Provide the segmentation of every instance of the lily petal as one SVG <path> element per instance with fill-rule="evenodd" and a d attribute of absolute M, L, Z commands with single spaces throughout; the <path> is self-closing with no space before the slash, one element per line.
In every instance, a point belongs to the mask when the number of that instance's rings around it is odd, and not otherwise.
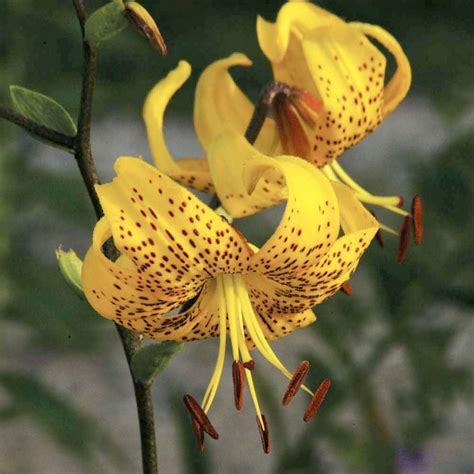
<path fill-rule="evenodd" d="M 155 168 L 140 159 L 123 157 L 117 160 L 115 167 L 118 176 L 110 183 L 96 187 L 104 212 L 110 223 L 115 244 L 118 250 L 132 260 L 138 272 L 148 278 L 150 286 L 181 302 L 190 293 L 196 294 L 206 281 L 222 272 L 231 273 L 245 271 L 248 265 L 249 253 L 248 247 L 234 228 L 191 193 Z"/>
<path fill-rule="evenodd" d="M 234 53 L 228 57 L 214 62 L 205 69 L 198 80 L 196 91 L 194 110 L 194 121 L 196 132 L 203 148 L 207 151 L 213 139 L 225 128 L 231 128 L 243 135 L 245 132 L 253 113 L 254 107 L 232 78 L 228 69 L 235 66 L 248 66 L 252 64 L 249 58 L 240 53 Z M 277 133 L 275 124 L 272 119 L 266 119 L 256 142 L 256 148 L 268 153 L 275 148 Z"/>
<path fill-rule="evenodd" d="M 320 167 L 338 157 L 348 148 L 356 144 L 382 122 L 383 92 L 386 60 L 383 54 L 357 29 L 344 25 L 321 28 L 310 33 L 302 43 L 302 48 L 305 61 L 315 85 L 309 90 L 323 102 L 323 110 L 315 121 L 315 128 L 312 134 L 312 153 L 307 159 Z"/>
<path fill-rule="evenodd" d="M 261 284 L 262 275 L 252 273 L 243 277 L 249 292 L 249 297 L 260 325 L 267 340 L 275 340 L 290 334 L 297 329 L 305 327 L 316 321 L 316 317 L 311 309 L 306 309 L 300 312 L 278 311 L 277 306 L 274 302 L 269 299 L 270 294 L 267 293 L 268 286 Z M 264 281 L 267 278 L 263 277 Z"/>
<path fill-rule="evenodd" d="M 357 231 L 374 227 L 378 227 L 378 222 L 374 216 L 365 208 L 352 190 L 347 186 L 339 182 L 331 181 L 331 184 L 336 194 L 339 206 L 341 227 L 346 235 Z"/>
<path fill-rule="evenodd" d="M 336 24 L 343 24 L 344 22 L 335 15 L 313 4 L 304 2 L 288 2 L 280 9 L 275 23 L 268 22 L 258 15 L 257 20 L 257 35 L 260 47 L 269 60 L 275 63 L 281 62 L 287 52 L 290 40 L 290 36 L 292 33 L 299 37 L 316 28 Z"/>
<path fill-rule="evenodd" d="M 243 179 L 250 192 L 256 187 L 261 179 L 271 170 L 278 171 L 284 176 L 288 193 L 286 209 L 278 226 L 274 233 L 261 248 L 258 252 L 251 257 L 250 266 L 253 271 L 262 273 L 286 281 L 291 281 L 292 277 L 309 266 L 315 265 L 336 240 L 339 230 L 339 212 L 338 205 L 334 191 L 329 181 L 322 172 L 304 160 L 295 157 L 285 156 L 271 158 L 261 155 L 246 162 Z"/>
<path fill-rule="evenodd" d="M 148 95 L 145 101 L 143 112 L 151 151 L 155 164 L 158 169 L 182 184 L 203 191 L 211 191 L 213 187 L 211 181 L 207 160 L 203 158 L 190 158 L 174 160 L 167 147 L 164 136 L 163 127 L 163 120 L 166 107 L 177 90 L 184 84 L 191 74 L 191 66 L 185 61 L 180 61 L 176 69 L 170 72 L 165 78 L 158 82 Z"/>
<path fill-rule="evenodd" d="M 385 88 L 384 95 L 384 102 L 383 113 L 385 117 L 391 113 L 406 96 L 410 87 L 412 75 L 409 61 L 397 40 L 389 33 L 379 26 L 354 22 L 350 24 L 369 36 L 372 37 L 382 44 L 395 58 L 397 65 L 397 69 Z"/>
<path fill-rule="evenodd" d="M 250 193 L 243 179 L 242 168 L 253 160 L 259 158 L 268 158 L 259 152 L 256 148 L 249 144 L 245 138 L 234 130 L 225 130 L 211 145 L 208 152 L 208 157 L 212 178 L 215 184 L 216 190 L 222 204 L 228 213 L 235 218 L 251 215 L 261 210 L 275 205 L 286 198 L 286 186 L 283 175 L 278 169 L 269 167 L 265 174 Z"/>
<path fill-rule="evenodd" d="M 82 275 L 83 286 L 86 297 L 95 310 L 102 315 L 127 328 L 156 339 L 164 341 L 180 341 L 205 338 L 217 334 L 218 324 L 217 299 L 215 292 L 215 284 L 213 280 L 206 284 L 193 306 L 186 312 L 169 316 L 164 315 L 180 306 L 180 301 L 164 301 L 151 294 L 145 278 L 136 272 L 130 271 L 125 267 L 133 267 L 133 263 L 124 264 L 120 261 L 123 257 L 114 263 L 107 259 L 106 264 L 92 246 L 84 260 Z"/>

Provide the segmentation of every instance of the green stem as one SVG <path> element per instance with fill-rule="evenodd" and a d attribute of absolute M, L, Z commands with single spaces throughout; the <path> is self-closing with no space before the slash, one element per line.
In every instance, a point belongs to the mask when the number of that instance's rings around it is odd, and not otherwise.
<path fill-rule="evenodd" d="M 100 182 L 92 154 L 90 139 L 91 135 L 91 127 L 93 96 L 96 80 L 97 58 L 97 50 L 83 40 L 84 59 L 83 78 L 77 137 L 75 148 L 75 154 L 76 160 L 98 219 L 103 216 L 103 211 L 94 186 Z M 158 474 L 158 466 L 153 408 L 151 393 L 151 387 L 145 385 L 135 379 L 131 367 L 131 361 L 133 356 L 139 348 L 141 339 L 139 335 L 120 326 L 116 325 L 126 357 L 133 383 L 138 413 L 141 441 L 143 474 Z M 84 0 L 73 0 L 77 12 L 83 35 L 84 35 L 84 25 L 87 18 L 87 9 Z M 116 252 L 114 248 L 107 247 L 106 252 L 108 257 L 113 258 Z"/>
<path fill-rule="evenodd" d="M 32 120 L 27 118 L 20 114 L 5 106 L 0 104 L 0 117 L 20 127 L 39 138 L 43 139 L 66 148 L 72 151 L 74 147 L 75 137 L 66 135 L 39 124 Z"/>

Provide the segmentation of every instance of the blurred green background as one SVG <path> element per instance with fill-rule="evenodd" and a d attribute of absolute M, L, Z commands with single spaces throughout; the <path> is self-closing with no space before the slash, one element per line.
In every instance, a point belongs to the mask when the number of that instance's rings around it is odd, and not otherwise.
<path fill-rule="evenodd" d="M 412 64 L 414 80 L 408 100 L 373 134 L 340 160 L 357 180 L 375 193 L 421 195 L 425 204 L 425 243 L 411 250 L 405 265 L 395 263 L 396 242 L 389 239 L 385 250 L 372 246 L 352 281 L 354 296 L 338 295 L 315 310 L 320 318 L 312 327 L 275 343 L 276 352 L 293 368 L 303 357 L 313 361 L 310 385 L 329 375 L 335 384 L 321 412 L 310 425 L 300 422 L 307 401 L 301 396 L 285 411 L 278 403 L 286 383 L 271 368 L 259 363 L 258 385 L 272 428 L 273 454 L 263 456 L 251 406 L 237 415 L 232 408 L 230 377 L 225 378 L 212 415 L 223 439 L 208 444 L 204 457 L 197 452 L 181 398 L 186 391 L 198 395 L 205 389 L 215 356 L 216 340 L 190 344 L 176 357 L 154 387 L 161 473 L 447 473 L 466 474 L 474 472 L 472 391 L 474 276 L 474 180 L 473 151 L 474 84 L 473 9 L 470 1 L 408 1 L 330 0 L 319 3 L 346 19 L 380 24 L 400 40 Z M 127 368 L 114 327 L 98 316 L 65 285 L 55 265 L 54 250 L 59 245 L 75 248 L 82 257 L 88 246 L 94 217 L 71 156 L 36 142 L 3 120 L 0 124 L 0 468 L 1 474 L 111 472 L 140 472 L 140 458 L 136 415 Z M 253 99 L 270 76 L 270 69 L 258 49 L 255 37 L 256 14 L 272 20 L 283 2 L 239 1 L 141 0 L 157 20 L 168 45 L 169 55 L 163 59 L 130 27 L 101 48 L 93 130 L 94 153 L 103 178 L 110 178 L 114 159 L 121 154 L 150 156 L 140 113 L 145 93 L 183 57 L 193 65 L 193 76 L 173 101 L 167 117 L 167 140 L 177 157 L 200 152 L 192 130 L 192 103 L 195 80 L 208 62 L 240 50 L 254 60 L 254 68 L 234 72 L 240 84 Z M 0 101 L 9 105 L 8 86 L 15 83 L 54 97 L 76 117 L 80 90 L 81 50 L 79 28 L 71 2 L 60 0 L 2 0 L 0 7 Z M 256 219 L 241 223 L 247 235 L 257 243 L 272 230 L 278 208 Z M 89 1 L 92 11 L 105 2 Z M 400 223 L 390 216 L 383 216 L 395 226 Z"/>

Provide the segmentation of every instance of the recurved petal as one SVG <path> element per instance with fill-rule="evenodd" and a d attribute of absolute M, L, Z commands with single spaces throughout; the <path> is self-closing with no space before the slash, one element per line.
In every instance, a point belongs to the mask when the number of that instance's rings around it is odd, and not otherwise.
<path fill-rule="evenodd" d="M 302 159 L 286 156 L 270 158 L 261 155 L 248 161 L 244 169 L 244 181 L 250 193 L 266 175 L 270 170 L 281 173 L 285 179 L 287 190 L 287 202 L 285 211 L 275 232 L 251 259 L 250 267 L 253 271 L 265 274 L 281 282 L 291 281 L 294 275 L 315 264 L 323 257 L 336 239 L 339 231 L 339 212 L 337 200 L 333 189 L 329 181 L 321 171 Z"/>
<path fill-rule="evenodd" d="M 339 206 L 341 226 L 345 234 L 350 234 L 357 231 L 367 229 L 379 227 L 378 221 L 376 219 L 362 204 L 351 189 L 347 186 L 341 183 L 334 181 L 330 181 L 336 194 Z"/>
<path fill-rule="evenodd" d="M 120 322 L 123 326 L 157 340 L 164 341 L 184 341 L 199 340 L 218 335 L 219 325 L 218 300 L 215 280 L 211 280 L 205 285 L 197 299 L 190 309 L 180 314 L 175 314 L 162 317 L 152 308 L 140 314 L 136 317 L 123 319 Z"/>
<path fill-rule="evenodd" d="M 179 302 L 162 300 L 147 287 L 147 278 L 139 274 L 133 269 L 134 265 L 129 261 L 123 261 L 123 256 L 115 263 L 108 260 L 104 261 L 93 246 L 88 252 L 83 265 L 82 278 L 85 295 L 92 306 L 98 313 L 122 326 L 153 338 L 164 341 L 181 341 L 206 338 L 215 335 L 218 327 L 217 300 L 214 279 L 205 285 L 193 306 L 187 311 L 181 314 L 164 315 L 180 306 Z M 194 295 L 190 293 L 189 298 Z"/>
<path fill-rule="evenodd" d="M 165 78 L 158 82 L 148 95 L 145 101 L 143 112 L 151 151 L 155 164 L 159 170 L 181 183 L 203 191 L 209 191 L 213 190 L 206 158 L 191 158 L 176 160 L 170 154 L 166 144 L 164 136 L 163 123 L 165 110 L 169 102 L 175 93 L 191 75 L 191 66 L 185 61 L 180 61 L 176 69 L 170 72 Z"/>
<path fill-rule="evenodd" d="M 236 66 L 251 66 L 251 62 L 244 54 L 234 53 L 228 57 L 214 62 L 205 69 L 199 78 L 196 90 L 194 110 L 194 123 L 197 135 L 204 149 L 208 151 L 211 141 L 225 128 L 230 128 L 243 135 L 245 132 L 253 113 L 254 107 L 235 82 L 229 72 L 230 68 Z M 264 152 L 268 153 L 277 146 L 276 141 L 277 133 L 273 119 L 266 119 L 256 142 L 256 147 Z"/>
<path fill-rule="evenodd" d="M 121 253 L 129 257 L 136 267 L 138 272 L 148 279 L 148 284 L 168 295 L 168 299 L 176 299 L 180 301 L 191 292 L 197 292 L 206 281 L 218 274 L 224 272 L 230 273 L 243 271 L 247 267 L 249 258 L 247 247 L 238 233 L 223 219 L 183 187 L 142 160 L 124 157 L 118 159 L 115 166 L 117 177 L 109 184 L 101 185 L 96 188 L 105 214 L 109 220 L 115 244 Z"/>
<path fill-rule="evenodd" d="M 382 28 L 374 25 L 359 23 L 350 23 L 353 27 L 357 28 L 368 36 L 372 37 L 382 44 L 394 57 L 397 64 L 397 68 L 394 74 L 389 81 L 385 88 L 384 95 L 384 101 L 383 112 L 385 117 L 391 113 L 405 97 L 410 87 L 412 74 L 410 64 L 403 50 L 397 40 L 389 33 Z"/>
<path fill-rule="evenodd" d="M 314 84 L 309 90 L 323 102 L 323 108 L 316 120 L 316 124 L 311 139 L 312 154 L 308 159 L 320 167 L 338 157 L 348 148 L 356 144 L 380 124 L 383 118 L 384 79 L 386 63 L 385 56 L 357 29 L 344 24 L 320 28 L 308 34 L 302 42 L 302 49 L 306 64 Z"/>
<path fill-rule="evenodd" d="M 265 155 L 261 154 L 256 148 L 249 144 L 244 137 L 233 130 L 226 130 L 217 137 L 210 146 L 208 153 L 209 164 L 217 195 L 227 212 L 235 218 L 251 215 L 263 209 L 273 206 L 286 198 L 286 187 L 283 175 L 277 168 L 269 167 L 250 194 L 243 178 L 242 168 L 257 158 L 266 159 Z"/>
<path fill-rule="evenodd" d="M 316 28 L 333 24 L 343 24 L 344 22 L 335 15 L 313 4 L 304 2 L 288 2 L 280 9 L 275 23 L 268 22 L 259 16 L 257 19 L 257 34 L 260 47 L 269 60 L 275 63 L 281 62 L 286 54 L 290 38 L 292 32 L 296 37 L 301 39 L 304 35 Z"/>
<path fill-rule="evenodd" d="M 84 260 L 82 271 L 82 282 L 85 296 L 96 311 L 103 316 L 123 325 L 123 321 L 130 318 L 134 318 L 151 311 L 157 315 L 163 315 L 179 306 L 179 302 L 165 300 L 161 298 L 160 292 L 148 287 L 146 279 L 134 270 L 130 270 L 124 262 L 113 262 L 104 257 L 101 251 L 97 252 L 93 245 L 89 250 Z M 193 293 L 188 296 L 192 297 Z"/>

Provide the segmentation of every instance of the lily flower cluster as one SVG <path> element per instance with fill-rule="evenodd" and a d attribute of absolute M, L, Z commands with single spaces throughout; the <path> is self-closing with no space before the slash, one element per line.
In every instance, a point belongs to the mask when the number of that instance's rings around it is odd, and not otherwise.
<path fill-rule="evenodd" d="M 218 433 L 208 417 L 223 373 L 227 342 L 230 338 L 235 407 L 242 408 L 246 384 L 254 405 L 264 452 L 270 452 L 269 422 L 261 411 L 252 375 L 255 364 L 253 351 L 257 351 L 290 381 L 282 403 L 288 405 L 300 388 L 312 397 L 303 420 L 308 421 L 318 410 L 331 384 L 326 378 L 314 392 L 303 384 L 310 362 L 304 361 L 291 373 L 270 347 L 270 342 L 316 321 L 313 309 L 346 285 L 365 251 L 382 226 L 362 203 L 376 204 L 403 215 L 415 228 L 416 241 L 421 241 L 421 200 L 414 199 L 414 217 L 399 208 L 400 197 L 375 197 L 355 183 L 336 162 L 336 158 L 378 126 L 405 96 L 410 84 L 410 65 L 395 39 L 379 27 L 355 23 L 348 24 L 323 9 L 304 2 L 289 2 L 282 8 L 274 25 L 258 18 L 257 33 L 260 47 L 272 63 L 277 89 L 250 143 L 244 131 L 259 107 L 255 109 L 227 72 L 230 66 L 251 64 L 241 53 L 211 64 L 203 73 L 197 85 L 194 115 L 196 131 L 207 157 L 175 160 L 168 151 L 163 134 L 163 118 L 167 104 L 191 73 L 190 65 L 183 61 L 151 90 L 144 105 L 144 116 L 155 167 L 135 157 L 118 158 L 115 168 L 117 175 L 112 182 L 96 187 L 105 214 L 94 230 L 93 243 L 84 260 L 82 280 L 86 298 L 98 313 L 133 331 L 160 341 L 190 341 L 218 336 L 219 346 L 215 367 L 200 403 L 190 394 L 184 396 L 200 449 L 204 449 L 204 433 L 218 439 Z M 286 208 L 274 233 L 260 249 L 250 243 L 231 221 L 272 206 L 286 200 Z M 367 38 L 374 37 L 395 56 L 399 68 L 385 86 L 384 81 L 386 58 Z M 198 199 L 183 186 L 215 193 L 222 207 L 216 211 Z M 112 238 L 120 257 L 113 261 L 104 255 L 104 244 Z M 402 231 L 402 240 L 407 240 L 407 231 Z"/>

